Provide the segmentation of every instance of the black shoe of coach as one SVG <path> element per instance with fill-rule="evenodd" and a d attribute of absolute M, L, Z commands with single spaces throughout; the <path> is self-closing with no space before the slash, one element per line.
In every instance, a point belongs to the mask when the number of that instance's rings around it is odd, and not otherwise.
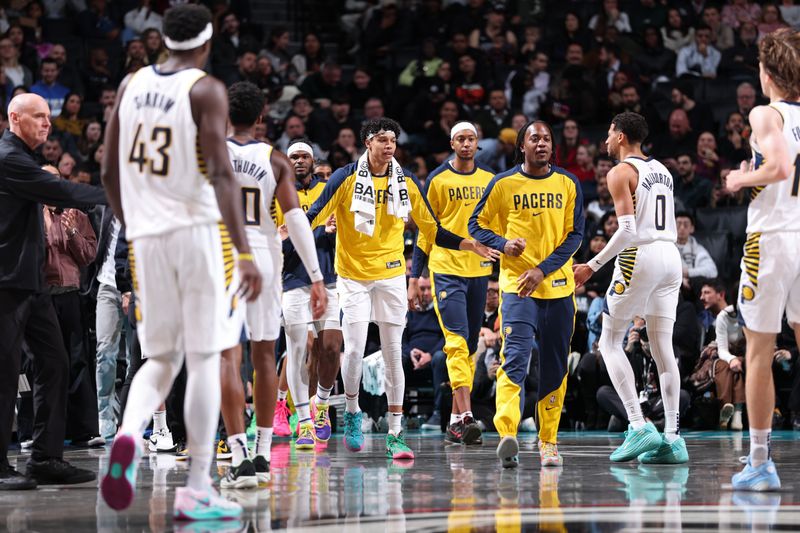
<path fill-rule="evenodd" d="M 36 481 L 18 472 L 6 464 L 0 464 L 0 490 L 29 490 L 37 488 L 37 484 Z"/>
<path fill-rule="evenodd" d="M 28 460 L 26 474 L 41 485 L 60 485 L 77 484 L 92 481 L 96 479 L 96 474 L 91 471 L 75 467 L 67 462 L 60 459 L 52 458 L 44 460 L 36 460 L 32 458 Z"/>

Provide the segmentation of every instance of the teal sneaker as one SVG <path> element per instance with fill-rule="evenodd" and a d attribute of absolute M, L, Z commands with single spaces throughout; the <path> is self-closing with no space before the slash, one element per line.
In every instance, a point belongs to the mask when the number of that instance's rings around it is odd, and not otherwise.
<path fill-rule="evenodd" d="M 246 430 L 246 434 L 249 441 L 255 440 L 257 433 L 257 422 L 256 417 L 254 412 L 250 422 L 250 424 Z"/>
<path fill-rule="evenodd" d="M 638 459 L 640 463 L 647 464 L 683 464 L 688 462 L 689 457 L 685 441 L 681 436 L 670 444 L 663 438 L 661 444 L 656 450 L 652 450 L 639 455 Z"/>
<path fill-rule="evenodd" d="M 386 439 L 386 452 L 387 456 L 395 460 L 403 459 L 407 460 L 410 459 L 414 459 L 414 453 L 405 442 L 403 432 L 400 432 L 397 436 L 394 435 L 388 432 Z"/>
<path fill-rule="evenodd" d="M 344 443 L 346 448 L 350 451 L 356 452 L 362 450 L 364 443 L 364 437 L 361 428 L 362 414 L 360 411 L 355 413 L 344 412 Z"/>
<path fill-rule="evenodd" d="M 136 484 L 136 476 L 141 450 L 139 444 L 139 439 L 130 434 L 123 434 L 116 437 L 111 450 L 108 470 L 101 483 L 101 492 L 104 499 L 111 508 L 120 511 L 130 506 L 134 499 Z"/>
<path fill-rule="evenodd" d="M 752 466 L 751 459 L 748 457 L 747 463 L 744 469 L 732 477 L 732 484 L 733 490 L 762 492 L 780 490 L 781 484 L 774 462 L 770 459 L 757 467 Z"/>
<path fill-rule="evenodd" d="M 633 430 L 632 426 L 624 433 L 625 437 L 623 444 L 614 451 L 610 456 L 610 460 L 614 462 L 623 462 L 632 460 L 647 452 L 655 450 L 659 448 L 662 441 L 662 437 L 654 425 L 650 421 L 638 430 Z"/>
<path fill-rule="evenodd" d="M 238 503 L 223 499 L 211 486 L 204 490 L 195 490 L 188 487 L 178 487 L 175 492 L 174 511 L 173 515 L 175 520 L 231 520 L 238 519 L 242 514 L 242 507 Z"/>

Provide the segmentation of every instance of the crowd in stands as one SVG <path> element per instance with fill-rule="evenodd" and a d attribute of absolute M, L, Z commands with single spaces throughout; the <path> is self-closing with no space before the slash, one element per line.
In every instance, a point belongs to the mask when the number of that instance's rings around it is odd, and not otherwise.
<path fill-rule="evenodd" d="M 762 35 L 784 26 L 800 27 L 800 6 L 793 2 L 620 0 L 547 2 L 543 0 L 343 0 L 327 1 L 302 35 L 278 26 L 266 32 L 246 1 L 206 0 L 214 15 L 215 33 L 208 70 L 228 85 L 244 80 L 253 82 L 269 97 L 256 136 L 282 150 L 295 138 L 308 138 L 318 159 L 330 161 L 328 172 L 355 161 L 363 151 L 358 134 L 363 120 L 387 115 L 401 122 L 397 158 L 423 182 L 431 171 L 451 157 L 449 130 L 458 120 L 473 120 L 480 134 L 478 160 L 500 173 L 513 166 L 516 132 L 531 118 L 545 119 L 556 131 L 554 163 L 579 177 L 583 189 L 587 216 L 583 245 L 577 254 L 583 263 L 601 250 L 618 226 L 605 176 L 613 165 L 603 143 L 610 118 L 625 110 L 645 115 L 651 129 L 645 148 L 674 174 L 679 248 L 684 265 L 684 282 L 674 339 L 682 376 L 684 427 L 730 426 L 741 430 L 745 372 L 743 335 L 735 304 L 750 192 L 729 193 L 724 186 L 728 172 L 750 157 L 748 113 L 763 100 L 758 83 L 758 41 Z M 104 128 L 123 77 L 164 60 L 167 54 L 160 31 L 162 14 L 173 0 L 14 0 L 0 4 L 0 85 L 5 102 L 22 91 L 40 94 L 51 105 L 53 132 L 41 150 L 41 159 L 65 179 L 98 184 Z M 80 442 L 113 434 L 115 390 L 123 380 L 126 356 L 122 291 L 116 287 L 113 266 L 119 227 L 108 213 L 45 209 L 49 254 L 46 274 L 54 297 L 69 303 L 58 307 L 65 341 L 72 355 L 72 384 L 91 383 L 96 393 L 72 385 L 69 436 Z M 611 281 L 611 268 L 605 268 L 580 290 L 565 423 L 575 428 L 623 428 L 625 416 L 597 349 L 603 300 Z M 426 309 L 410 313 L 404 347 L 404 364 L 411 390 L 431 388 L 433 410 L 422 407 L 431 427 L 446 418 L 447 401 L 443 343 L 427 289 Z M 498 284 L 490 286 L 472 396 L 476 417 L 491 429 L 494 385 L 501 341 L 497 328 Z M 800 428 L 800 356 L 789 329 L 775 351 L 776 425 Z M 646 415 L 656 421 L 664 417 L 643 321 L 636 321 L 627 336 L 626 349 L 645 391 Z M 313 21 L 334 12 L 339 21 L 333 38 Z M 97 418 L 98 399 L 100 428 L 82 418 Z M 410 255 L 414 227 L 409 227 L 408 250 Z"/>

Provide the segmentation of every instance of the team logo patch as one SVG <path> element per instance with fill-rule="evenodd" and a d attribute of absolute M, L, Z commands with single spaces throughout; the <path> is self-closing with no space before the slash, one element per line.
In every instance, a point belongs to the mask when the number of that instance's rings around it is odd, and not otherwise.
<path fill-rule="evenodd" d="M 506 335 L 510 335 L 512 331 L 512 329 L 510 326 L 506 326 L 504 329 L 504 334 Z"/>
<path fill-rule="evenodd" d="M 554 404 L 556 400 L 556 397 L 553 395 L 551 395 L 549 401 L 550 404 Z"/>
<path fill-rule="evenodd" d="M 447 294 L 445 290 L 443 290 L 439 292 L 439 300 L 443 300 L 446 298 Z"/>
<path fill-rule="evenodd" d="M 557 279 L 552 281 L 552 287 L 556 288 L 557 287 L 567 286 L 567 281 L 566 277 L 561 279 Z"/>
<path fill-rule="evenodd" d="M 613 290 L 615 294 L 620 295 L 624 293 L 625 291 L 625 285 L 621 282 L 618 281 L 613 284 Z"/>
<path fill-rule="evenodd" d="M 755 296 L 755 292 L 754 288 L 744 285 L 741 290 L 741 296 L 742 302 L 748 302 L 753 300 Z"/>

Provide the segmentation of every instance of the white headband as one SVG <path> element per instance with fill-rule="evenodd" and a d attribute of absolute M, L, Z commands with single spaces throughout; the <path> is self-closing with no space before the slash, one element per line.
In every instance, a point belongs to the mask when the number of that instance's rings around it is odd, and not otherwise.
<path fill-rule="evenodd" d="M 172 50 L 181 51 L 191 50 L 200 47 L 213 37 L 213 27 L 211 23 L 208 23 L 203 31 L 193 38 L 182 41 L 176 41 L 165 36 L 164 41 L 167 48 Z"/>
<path fill-rule="evenodd" d="M 309 154 L 313 157 L 313 148 L 306 143 L 302 142 L 297 142 L 288 147 L 287 152 L 287 157 L 290 157 L 293 153 L 301 151 L 307 152 Z"/>
<path fill-rule="evenodd" d="M 467 130 L 473 132 L 477 136 L 477 130 L 473 124 L 469 122 L 463 121 L 454 125 L 451 129 L 450 135 L 452 140 L 455 138 L 456 134 L 462 131 Z"/>
<path fill-rule="evenodd" d="M 378 135 L 384 134 L 389 135 L 393 137 L 396 137 L 396 133 L 394 131 L 388 130 L 383 130 L 383 129 L 375 133 L 370 134 L 366 136 L 366 140 L 369 140 Z"/>

